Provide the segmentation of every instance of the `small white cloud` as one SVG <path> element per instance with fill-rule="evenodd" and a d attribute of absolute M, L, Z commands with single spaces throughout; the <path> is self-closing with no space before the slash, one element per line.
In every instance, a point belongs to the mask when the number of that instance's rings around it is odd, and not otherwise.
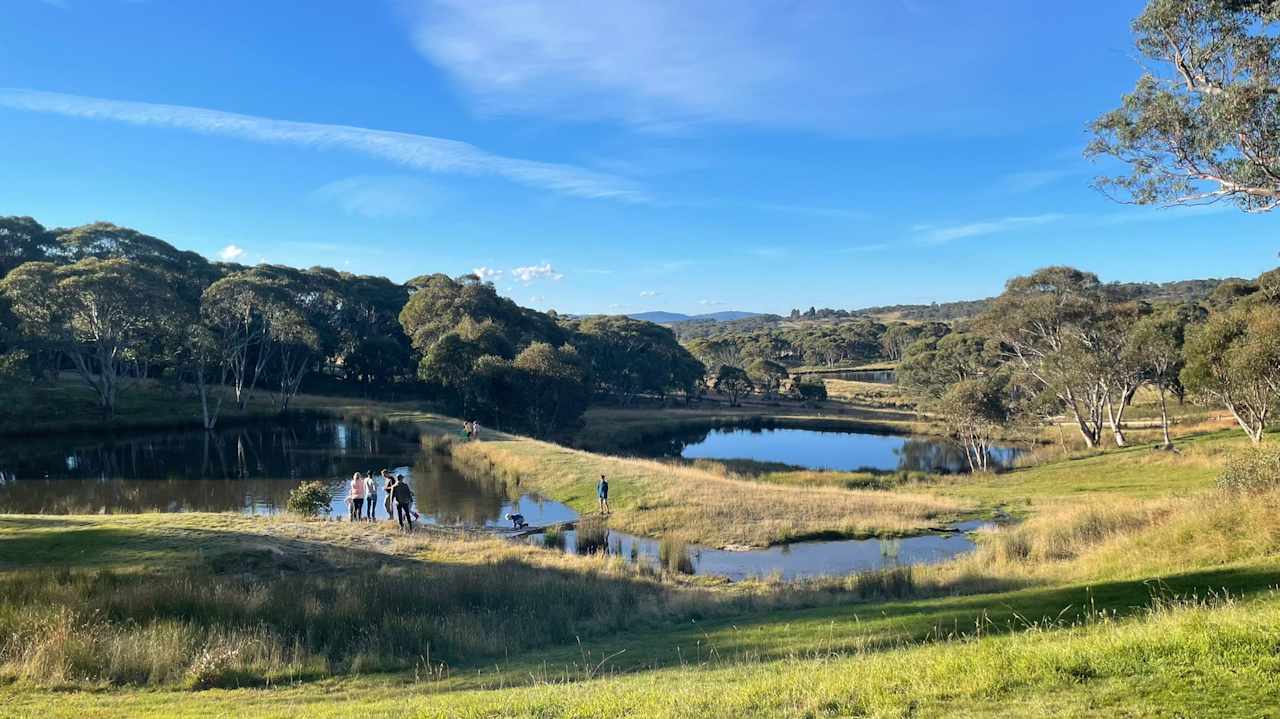
<path fill-rule="evenodd" d="M 662 293 L 652 290 L 646 290 L 639 293 L 640 297 L 645 298 L 650 298 L 658 296 Z"/>
<path fill-rule="evenodd" d="M 548 261 L 538 265 L 525 266 L 513 268 L 511 271 L 512 276 L 522 282 L 527 284 L 535 280 L 546 279 L 557 281 L 563 278 L 563 274 L 557 273 Z"/>
<path fill-rule="evenodd" d="M 725 302 L 717 300 L 703 299 L 699 300 L 699 304 L 703 306 L 721 306 L 726 304 Z"/>
<path fill-rule="evenodd" d="M 242 248 L 234 244 L 228 244 L 219 251 L 218 256 L 219 259 L 226 262 L 235 262 L 245 255 L 246 251 Z"/>
<path fill-rule="evenodd" d="M 922 234 L 921 240 L 927 244 L 941 244 L 958 239 L 988 235 L 1037 226 L 1041 226 L 1064 220 L 1068 215 L 1057 213 L 1046 213 L 1033 216 L 1014 216 L 994 219 L 953 226 L 915 225 L 911 230 Z"/>
<path fill-rule="evenodd" d="M 503 271 L 499 269 L 495 269 L 484 266 L 473 268 L 472 272 L 483 281 L 487 282 L 492 281 L 499 277 L 503 274 Z"/>

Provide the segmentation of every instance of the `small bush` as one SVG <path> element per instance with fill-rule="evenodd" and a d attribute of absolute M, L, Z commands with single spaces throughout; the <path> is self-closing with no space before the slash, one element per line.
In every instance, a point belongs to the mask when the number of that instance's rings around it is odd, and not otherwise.
<path fill-rule="evenodd" d="M 564 533 L 559 526 L 554 525 L 546 528 L 543 534 L 543 544 L 545 548 L 564 550 L 566 543 L 566 538 Z"/>
<path fill-rule="evenodd" d="M 1267 446 L 1255 448 L 1232 454 L 1217 481 L 1218 487 L 1227 491 L 1253 493 L 1261 492 L 1280 487 L 1280 447 Z"/>
<path fill-rule="evenodd" d="M 0 355 L 0 380 L 16 383 L 21 380 L 29 380 L 31 376 L 29 365 L 29 356 L 27 352 L 22 350 L 16 350 Z"/>
<path fill-rule="evenodd" d="M 578 554 L 607 553 L 608 547 L 609 529 L 606 521 L 601 518 L 588 516 L 581 519 L 577 524 L 575 530 L 575 546 Z"/>
<path fill-rule="evenodd" d="M 688 552 L 687 544 L 683 541 L 672 537 L 662 537 L 659 546 L 659 561 L 664 568 L 671 572 L 685 574 L 694 574 L 693 564 Z"/>
<path fill-rule="evenodd" d="M 292 490 L 287 501 L 287 510 L 304 517 L 314 517 L 327 512 L 331 504 L 332 498 L 329 488 L 325 483 L 318 481 L 309 481 L 301 484 Z"/>

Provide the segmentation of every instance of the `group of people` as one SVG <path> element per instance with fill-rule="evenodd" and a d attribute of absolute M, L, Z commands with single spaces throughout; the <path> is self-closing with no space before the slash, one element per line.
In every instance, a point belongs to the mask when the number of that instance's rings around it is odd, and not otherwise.
<path fill-rule="evenodd" d="M 414 495 L 403 475 L 393 474 L 384 468 L 379 473 L 384 483 L 384 492 L 383 505 L 388 519 L 395 518 L 400 528 L 412 532 L 414 520 L 419 516 L 413 509 Z M 378 484 L 372 474 L 355 472 L 349 484 L 348 505 L 350 521 L 376 521 L 378 502 Z"/>
<path fill-rule="evenodd" d="M 473 420 L 464 421 L 462 433 L 467 440 L 479 439 L 480 427 L 478 422 Z"/>

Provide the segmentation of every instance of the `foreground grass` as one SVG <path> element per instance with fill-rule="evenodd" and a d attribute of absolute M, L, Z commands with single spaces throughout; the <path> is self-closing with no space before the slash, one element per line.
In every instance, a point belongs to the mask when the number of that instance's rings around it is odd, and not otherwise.
<path fill-rule="evenodd" d="M 554 681 L 503 689 L 449 691 L 434 684 L 395 678 L 353 678 L 282 689 L 218 691 L 196 693 L 119 691 L 87 693 L 54 693 L 17 686 L 0 689 L 8 714 L 15 716 L 211 716 L 333 716 L 564 717 L 870 716 L 1267 716 L 1280 700 L 1280 662 L 1273 649 L 1280 639 L 1280 600 L 1269 596 L 1252 602 L 1163 602 L 1126 621 L 1097 612 L 1074 624 L 1044 623 L 1010 635 L 982 637 L 979 630 L 965 638 L 892 650 L 810 655 L 752 664 L 724 663 L 713 658 L 649 672 L 566 683 Z"/>

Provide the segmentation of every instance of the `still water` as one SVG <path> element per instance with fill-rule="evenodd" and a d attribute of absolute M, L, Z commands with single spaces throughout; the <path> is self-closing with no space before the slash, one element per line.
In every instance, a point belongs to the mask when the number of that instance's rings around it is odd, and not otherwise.
<path fill-rule="evenodd" d="M 786 580 L 845 575 L 902 566 L 943 562 L 975 549 L 975 543 L 967 533 L 992 525 L 978 521 L 954 524 L 955 534 L 930 534 L 894 539 L 839 540 L 800 542 L 761 549 L 734 551 L 690 545 L 685 549 L 694 574 L 721 576 L 734 580 L 769 577 L 775 574 Z M 610 530 L 607 552 L 657 566 L 660 562 L 660 542 Z M 565 552 L 577 553 L 575 532 L 568 531 L 565 538 Z M 543 541 L 541 535 L 535 535 L 529 539 L 536 544 Z"/>
<path fill-rule="evenodd" d="M 940 473 L 956 473 L 969 471 L 963 447 L 944 439 L 858 432 L 822 431 L 799 429 L 754 429 L 734 428 L 691 431 L 652 440 L 640 449 L 646 454 L 694 459 L 699 458 L 727 460 L 740 459 L 779 463 L 812 469 L 838 470 L 913 471 Z M 1009 467 L 1020 452 L 1017 448 L 1005 447 L 991 450 L 992 467 Z"/>
<path fill-rule="evenodd" d="M 4 440 L 0 445 L 0 513 L 42 514 L 231 511 L 261 515 L 283 512 L 290 490 L 305 480 L 326 481 L 334 491 L 330 516 L 346 517 L 347 481 L 354 471 L 377 471 L 385 467 L 405 477 L 414 490 L 422 522 L 452 526 L 508 528 L 507 513 L 520 513 L 533 527 L 577 520 L 577 514 L 565 504 L 512 490 L 499 480 L 470 478 L 455 470 L 444 457 L 421 450 L 414 441 L 347 422 L 328 419 L 298 419 L 287 422 L 230 427 L 214 433 L 183 431 L 100 437 L 63 437 L 51 440 Z M 943 561 L 974 548 L 968 536 L 957 534 L 905 538 L 808 542 L 751 551 L 730 551 L 694 546 L 686 548 L 693 572 L 737 578 L 778 574 L 787 579 L 849 573 L 892 566 Z M 629 560 L 658 564 L 659 542 L 611 531 L 607 548 Z M 576 551 L 576 538 L 571 530 L 566 537 L 566 551 Z M 386 517 L 380 500 L 377 515 Z M 540 543 L 541 534 L 529 539 Z"/>
<path fill-rule="evenodd" d="M 894 370 L 840 370 L 842 371 L 805 373 L 803 376 L 811 378 L 848 380 L 880 384 L 894 384 L 896 380 L 896 374 Z"/>

